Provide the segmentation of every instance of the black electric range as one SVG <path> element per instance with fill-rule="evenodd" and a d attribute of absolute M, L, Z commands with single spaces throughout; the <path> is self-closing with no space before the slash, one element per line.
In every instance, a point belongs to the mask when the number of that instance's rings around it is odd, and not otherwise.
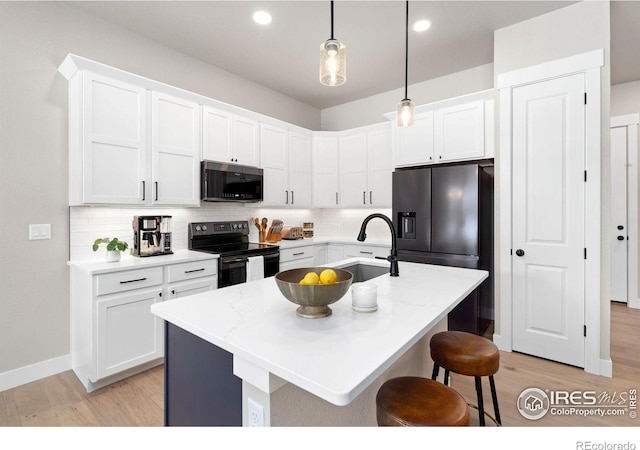
<path fill-rule="evenodd" d="M 247 277 L 247 265 L 250 256 L 262 256 L 264 261 L 264 277 L 274 276 L 279 270 L 279 246 L 270 244 L 249 242 L 249 221 L 231 221 L 229 222 L 202 222 L 188 223 L 188 245 L 190 250 L 219 254 L 218 269 L 218 288 L 224 287 L 245 282 Z"/>

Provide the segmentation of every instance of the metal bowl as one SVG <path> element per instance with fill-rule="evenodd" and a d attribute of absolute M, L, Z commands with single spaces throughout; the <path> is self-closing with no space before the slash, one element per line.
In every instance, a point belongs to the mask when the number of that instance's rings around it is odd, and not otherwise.
<path fill-rule="evenodd" d="M 311 267 L 309 268 L 300 268 L 282 271 L 276 274 L 275 279 L 277 285 L 284 297 L 295 304 L 300 305 L 296 310 L 296 314 L 301 317 L 308 318 L 320 318 L 330 316 L 332 312 L 328 305 L 337 301 L 343 297 L 349 289 L 353 279 L 353 274 L 347 270 L 332 268 L 335 272 L 337 276 L 336 282 L 332 284 L 304 285 L 298 283 L 309 272 L 314 272 L 319 274 L 328 267 Z"/>

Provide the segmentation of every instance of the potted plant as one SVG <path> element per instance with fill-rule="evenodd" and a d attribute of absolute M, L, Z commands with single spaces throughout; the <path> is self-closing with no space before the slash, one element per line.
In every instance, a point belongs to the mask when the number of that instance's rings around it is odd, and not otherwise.
<path fill-rule="evenodd" d="M 125 251 L 128 247 L 128 243 L 124 241 L 121 241 L 117 238 L 97 238 L 93 244 L 92 248 L 94 252 L 98 250 L 100 244 L 106 244 L 106 251 L 107 249 L 106 258 L 107 262 L 116 262 L 120 260 L 121 256 L 121 252 Z"/>

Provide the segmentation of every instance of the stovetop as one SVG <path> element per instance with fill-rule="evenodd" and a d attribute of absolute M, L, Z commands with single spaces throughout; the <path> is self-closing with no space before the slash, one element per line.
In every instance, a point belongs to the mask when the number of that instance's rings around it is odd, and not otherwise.
<path fill-rule="evenodd" d="M 201 222 L 189 224 L 189 249 L 203 252 L 220 254 L 222 256 L 254 255 L 274 253 L 278 251 L 279 246 L 270 244 L 249 242 L 249 226 L 248 221 L 234 221 L 232 222 Z"/>

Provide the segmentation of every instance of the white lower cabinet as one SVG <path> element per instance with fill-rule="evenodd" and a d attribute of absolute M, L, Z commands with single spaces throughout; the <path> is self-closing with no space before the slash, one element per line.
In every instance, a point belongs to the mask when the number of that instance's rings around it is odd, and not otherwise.
<path fill-rule="evenodd" d="M 344 245 L 344 258 L 356 258 L 354 257 L 363 258 L 386 258 L 390 253 L 390 248 L 383 247 L 379 246 L 357 245 Z"/>
<path fill-rule="evenodd" d="M 323 265 L 328 263 L 328 244 L 315 244 L 314 247 L 314 265 L 317 266 Z"/>
<path fill-rule="evenodd" d="M 280 271 L 298 268 L 311 267 L 315 267 L 315 253 L 313 244 L 308 246 L 303 246 L 291 248 L 280 249 Z"/>
<path fill-rule="evenodd" d="M 164 354 L 164 328 L 163 321 L 151 313 L 150 309 L 153 304 L 167 299 L 178 298 L 217 288 L 217 258 L 139 268 L 93 273 L 78 264 L 71 264 L 71 351 L 72 369 L 89 392 L 162 363 Z"/>
<path fill-rule="evenodd" d="M 96 375 L 91 381 L 96 381 L 163 356 L 163 336 L 162 321 L 150 313 L 151 305 L 162 300 L 162 289 L 156 289 L 128 295 L 112 295 L 103 300 L 98 300 L 96 304 L 96 360 L 97 366 Z"/>

